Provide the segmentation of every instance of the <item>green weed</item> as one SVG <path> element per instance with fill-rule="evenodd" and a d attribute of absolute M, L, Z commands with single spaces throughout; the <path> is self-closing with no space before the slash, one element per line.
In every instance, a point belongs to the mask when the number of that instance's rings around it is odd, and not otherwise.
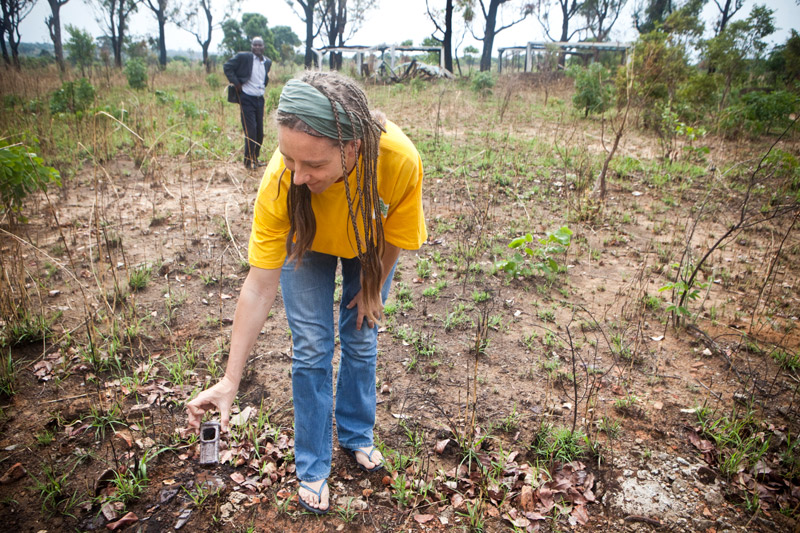
<path fill-rule="evenodd" d="M 132 291 L 140 291 L 147 287 L 151 278 L 152 272 L 152 267 L 148 265 L 144 265 L 136 268 L 129 274 L 129 285 Z"/>
<path fill-rule="evenodd" d="M 548 423 L 543 423 L 539 428 L 535 436 L 531 445 L 531 450 L 537 457 L 551 461 L 555 460 L 564 463 L 569 462 L 582 457 L 585 452 L 584 444 L 585 438 L 583 432 L 577 429 L 573 432 L 569 428 L 563 427 L 555 427 Z"/>
<path fill-rule="evenodd" d="M 16 383 L 16 368 L 15 363 L 9 350 L 7 357 L 0 356 L 0 397 L 13 397 L 16 391 L 15 387 Z"/>

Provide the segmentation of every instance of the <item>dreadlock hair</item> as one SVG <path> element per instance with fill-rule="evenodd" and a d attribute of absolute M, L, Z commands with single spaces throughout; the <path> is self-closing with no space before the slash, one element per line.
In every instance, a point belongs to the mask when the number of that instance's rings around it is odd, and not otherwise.
<path fill-rule="evenodd" d="M 380 136 L 384 129 L 385 117 L 381 112 L 372 113 L 369 108 L 366 95 L 354 80 L 334 72 L 305 71 L 300 80 L 314 87 L 330 100 L 336 122 L 338 138 L 332 139 L 316 131 L 294 114 L 278 111 L 276 115 L 276 121 L 278 125 L 315 136 L 329 139 L 340 148 L 344 186 L 350 219 L 356 240 L 357 253 L 361 266 L 362 299 L 369 308 L 375 301 L 380 302 L 381 279 L 382 275 L 381 259 L 385 245 L 377 183 L 377 164 Z M 294 260 L 299 267 L 305 252 L 311 248 L 316 232 L 316 222 L 311 203 L 311 193 L 306 184 L 296 185 L 291 175 L 287 203 L 290 225 L 286 243 L 288 260 Z M 336 103 L 341 104 L 355 130 L 362 133 L 360 152 L 356 159 L 356 172 L 355 195 L 351 192 L 347 177 L 345 143 Z M 358 217 L 362 219 L 363 235 L 359 232 Z"/>

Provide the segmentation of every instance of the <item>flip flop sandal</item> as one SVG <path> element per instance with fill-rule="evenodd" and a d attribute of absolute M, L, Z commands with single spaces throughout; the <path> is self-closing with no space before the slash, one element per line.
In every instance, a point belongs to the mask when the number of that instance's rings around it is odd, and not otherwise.
<path fill-rule="evenodd" d="M 330 510 L 330 501 L 327 508 L 323 509 L 315 508 L 310 505 L 303 500 L 298 493 L 298 500 L 301 506 L 306 510 L 314 514 L 318 515 L 322 515 L 327 514 Z M 321 502 L 321 494 L 325 487 L 327 483 L 327 479 L 326 478 L 320 486 L 319 490 L 315 490 L 307 484 L 300 482 L 299 486 L 307 490 L 312 493 L 317 495 L 319 501 Z"/>
<path fill-rule="evenodd" d="M 360 452 L 367 456 L 367 457 L 370 462 L 374 462 L 372 459 L 372 454 L 378 449 L 374 445 L 372 449 L 368 454 L 364 449 L 360 448 L 354 449 L 350 449 L 343 447 L 341 448 L 350 455 L 356 463 L 357 466 L 362 470 L 366 472 L 373 473 L 382 470 L 384 467 L 382 463 L 377 465 L 371 469 L 366 467 L 362 463 L 357 460 L 356 452 Z"/>

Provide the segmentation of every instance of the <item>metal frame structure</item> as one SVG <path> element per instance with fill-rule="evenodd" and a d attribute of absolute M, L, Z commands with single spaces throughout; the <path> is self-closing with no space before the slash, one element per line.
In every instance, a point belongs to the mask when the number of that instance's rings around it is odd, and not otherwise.
<path fill-rule="evenodd" d="M 580 55 L 587 50 L 595 52 L 604 51 L 621 51 L 627 54 L 627 50 L 632 46 L 632 43 L 616 42 L 580 42 L 576 43 L 564 42 L 528 42 L 526 46 L 518 46 L 498 48 L 498 73 L 502 72 L 502 66 L 503 54 L 509 50 L 525 50 L 526 58 L 524 72 L 531 72 L 533 65 L 533 50 L 544 50 L 550 47 L 557 47 L 567 54 L 573 54 Z"/>
<path fill-rule="evenodd" d="M 371 53 L 380 52 L 382 60 L 387 50 L 390 52 L 390 66 L 393 72 L 396 64 L 396 52 L 409 52 L 413 51 L 430 52 L 439 52 L 439 66 L 444 71 L 444 52 L 443 47 L 408 46 L 390 45 L 383 44 L 370 47 L 360 46 L 324 47 L 311 50 L 316 54 L 318 67 L 321 71 L 323 62 L 324 55 L 329 52 L 347 52 L 356 54 L 357 71 L 361 73 L 362 71 L 365 54 Z"/>

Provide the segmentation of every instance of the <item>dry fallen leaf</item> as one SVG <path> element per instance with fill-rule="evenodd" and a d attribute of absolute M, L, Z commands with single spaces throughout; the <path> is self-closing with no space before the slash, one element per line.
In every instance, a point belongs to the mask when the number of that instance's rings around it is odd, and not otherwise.
<path fill-rule="evenodd" d="M 419 523 L 422 524 L 426 523 L 435 518 L 435 516 L 431 514 L 417 514 L 415 515 L 414 516 L 414 520 Z"/>
<path fill-rule="evenodd" d="M 698 449 L 703 452 L 708 452 L 714 449 L 713 445 L 709 440 L 701 439 L 697 433 L 693 431 L 688 432 L 688 437 L 691 443 Z"/>
<path fill-rule="evenodd" d="M 519 516 L 516 509 L 512 509 L 501 517 L 508 521 L 516 528 L 527 528 L 530 524 L 530 520 L 524 516 Z"/>
<path fill-rule="evenodd" d="M 582 525 L 586 525 L 589 520 L 588 514 L 584 505 L 576 505 L 571 512 L 571 516 L 574 517 L 578 524 Z"/>
<path fill-rule="evenodd" d="M 437 442 L 434 449 L 436 453 L 441 455 L 443 453 L 450 441 L 450 439 L 443 439 L 445 440 L 437 441 Z"/>

